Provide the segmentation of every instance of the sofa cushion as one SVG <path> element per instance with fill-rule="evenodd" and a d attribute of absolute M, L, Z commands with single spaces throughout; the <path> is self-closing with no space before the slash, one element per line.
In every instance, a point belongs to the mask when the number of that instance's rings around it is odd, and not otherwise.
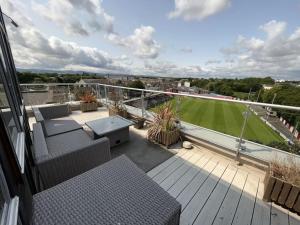
<path fill-rule="evenodd" d="M 69 115 L 70 113 L 70 108 L 68 104 L 61 104 L 57 105 L 53 105 L 41 107 L 40 106 L 39 110 L 43 116 L 45 120 L 47 120 L 55 118 L 65 117 Z"/>
<path fill-rule="evenodd" d="M 83 127 L 74 120 L 69 117 L 65 117 L 63 118 L 54 119 L 48 120 L 44 120 L 43 123 L 44 129 L 47 137 L 51 136 L 68 132 L 80 129 Z"/>
<path fill-rule="evenodd" d="M 44 121 L 44 119 L 39 109 L 34 107 L 33 106 L 32 110 L 36 120 L 36 122 L 40 122 Z"/>
<path fill-rule="evenodd" d="M 42 126 L 40 122 L 33 124 L 33 134 L 34 150 L 34 154 L 33 156 L 36 161 L 39 161 L 43 159 L 43 158 L 47 158 L 48 154 L 49 154 L 43 130 Z"/>
<path fill-rule="evenodd" d="M 62 155 L 85 147 L 91 143 L 93 141 L 86 132 L 82 129 L 73 131 L 49 137 L 46 138 L 47 147 L 50 155 L 51 153 L 51 157 Z"/>
<path fill-rule="evenodd" d="M 123 155 L 73 178 L 33 196 L 33 210 L 32 225 L 51 225 L 58 224 L 63 225 L 70 224 L 74 225 L 117 224 L 154 224 L 175 225 L 179 223 L 181 207 L 179 203 L 125 156 Z"/>

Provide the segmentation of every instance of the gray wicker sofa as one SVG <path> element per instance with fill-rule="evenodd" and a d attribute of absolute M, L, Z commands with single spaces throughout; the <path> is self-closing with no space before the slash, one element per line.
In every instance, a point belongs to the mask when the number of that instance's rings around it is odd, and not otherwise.
<path fill-rule="evenodd" d="M 92 140 L 88 134 L 82 129 L 56 135 L 49 137 L 45 137 L 41 123 L 35 123 L 33 126 L 33 143 L 34 147 L 33 152 L 33 157 L 39 173 L 39 177 L 42 183 L 42 188 L 46 189 L 73 177 L 110 160 L 111 158 L 109 141 L 106 137 L 95 140 Z"/>
<path fill-rule="evenodd" d="M 52 136 L 59 134 L 68 132 L 80 129 L 82 129 L 82 126 L 76 122 L 76 121 L 69 117 L 69 116 L 71 112 L 68 104 L 62 104 L 58 105 L 53 105 L 40 107 L 36 107 L 32 108 L 36 121 L 41 123 L 44 130 L 45 136 L 49 137 Z"/>
<path fill-rule="evenodd" d="M 92 225 L 127 224 L 136 225 L 140 224 L 167 225 L 175 225 L 179 224 L 181 209 L 181 205 L 171 196 L 149 177 L 130 160 L 123 155 L 104 164 L 75 177 L 51 188 L 34 195 L 33 198 L 33 213 L 31 225 L 65 225 L 69 224 L 76 225 Z"/>

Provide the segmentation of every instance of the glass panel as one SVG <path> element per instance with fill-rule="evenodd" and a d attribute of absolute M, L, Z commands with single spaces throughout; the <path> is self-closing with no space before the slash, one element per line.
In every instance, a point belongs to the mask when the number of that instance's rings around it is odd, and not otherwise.
<path fill-rule="evenodd" d="M 1 225 L 4 220 L 5 222 L 8 206 L 9 198 L 8 190 L 4 174 L 0 163 L 0 217 Z"/>
<path fill-rule="evenodd" d="M 2 218 L 3 210 L 6 202 L 5 201 L 4 195 L 2 191 L 2 190 L 1 188 L 0 195 L 0 218 Z"/>
<path fill-rule="evenodd" d="M 8 131 L 11 138 L 12 144 L 13 142 L 14 147 L 16 147 L 17 137 L 18 130 L 17 129 L 15 120 L 13 115 L 12 110 L 8 102 L 7 96 L 5 92 L 3 82 L 2 80 L 2 76 L 0 76 L 0 110 L 2 118 Z"/>

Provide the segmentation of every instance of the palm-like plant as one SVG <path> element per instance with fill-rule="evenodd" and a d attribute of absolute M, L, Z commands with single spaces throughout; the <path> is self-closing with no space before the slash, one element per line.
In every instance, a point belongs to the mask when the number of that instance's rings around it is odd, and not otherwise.
<path fill-rule="evenodd" d="M 169 102 L 162 105 L 164 106 L 159 107 L 152 123 L 148 131 L 148 139 L 154 140 L 158 139 L 162 132 L 166 132 L 167 133 L 175 130 L 178 129 L 176 125 L 176 119 L 177 117 L 175 112 L 173 109 L 172 104 L 173 103 Z"/>

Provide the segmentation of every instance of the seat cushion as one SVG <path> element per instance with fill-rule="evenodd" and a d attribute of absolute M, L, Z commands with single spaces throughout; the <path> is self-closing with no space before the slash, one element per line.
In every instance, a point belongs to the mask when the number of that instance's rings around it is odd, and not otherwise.
<path fill-rule="evenodd" d="M 46 138 L 46 142 L 49 154 L 51 155 L 51 157 L 62 155 L 85 147 L 91 143 L 93 141 L 83 129 L 78 129 L 80 130 L 75 130 L 70 132 L 64 133 Z"/>
<path fill-rule="evenodd" d="M 46 134 L 47 137 L 72 131 L 80 129 L 83 127 L 74 120 L 68 117 L 64 117 L 66 118 L 53 119 L 49 120 L 44 120 L 43 123 Z"/>
<path fill-rule="evenodd" d="M 67 117 L 71 113 L 70 108 L 68 104 L 59 104 L 57 105 L 48 105 L 41 107 L 39 107 L 39 111 L 40 111 L 44 119 L 47 120 L 55 118 Z"/>
<path fill-rule="evenodd" d="M 33 156 L 36 161 L 39 161 L 43 159 L 48 157 L 48 150 L 41 123 L 39 122 L 33 124 L 33 138 L 34 154 Z"/>
<path fill-rule="evenodd" d="M 178 224 L 180 215 L 181 207 L 179 203 L 126 157 L 123 155 L 119 157 L 49 189 L 41 192 L 33 196 L 33 210 L 32 225 L 51 225 L 58 224 L 62 225 L 69 224 L 75 225 L 116 224 Z"/>

